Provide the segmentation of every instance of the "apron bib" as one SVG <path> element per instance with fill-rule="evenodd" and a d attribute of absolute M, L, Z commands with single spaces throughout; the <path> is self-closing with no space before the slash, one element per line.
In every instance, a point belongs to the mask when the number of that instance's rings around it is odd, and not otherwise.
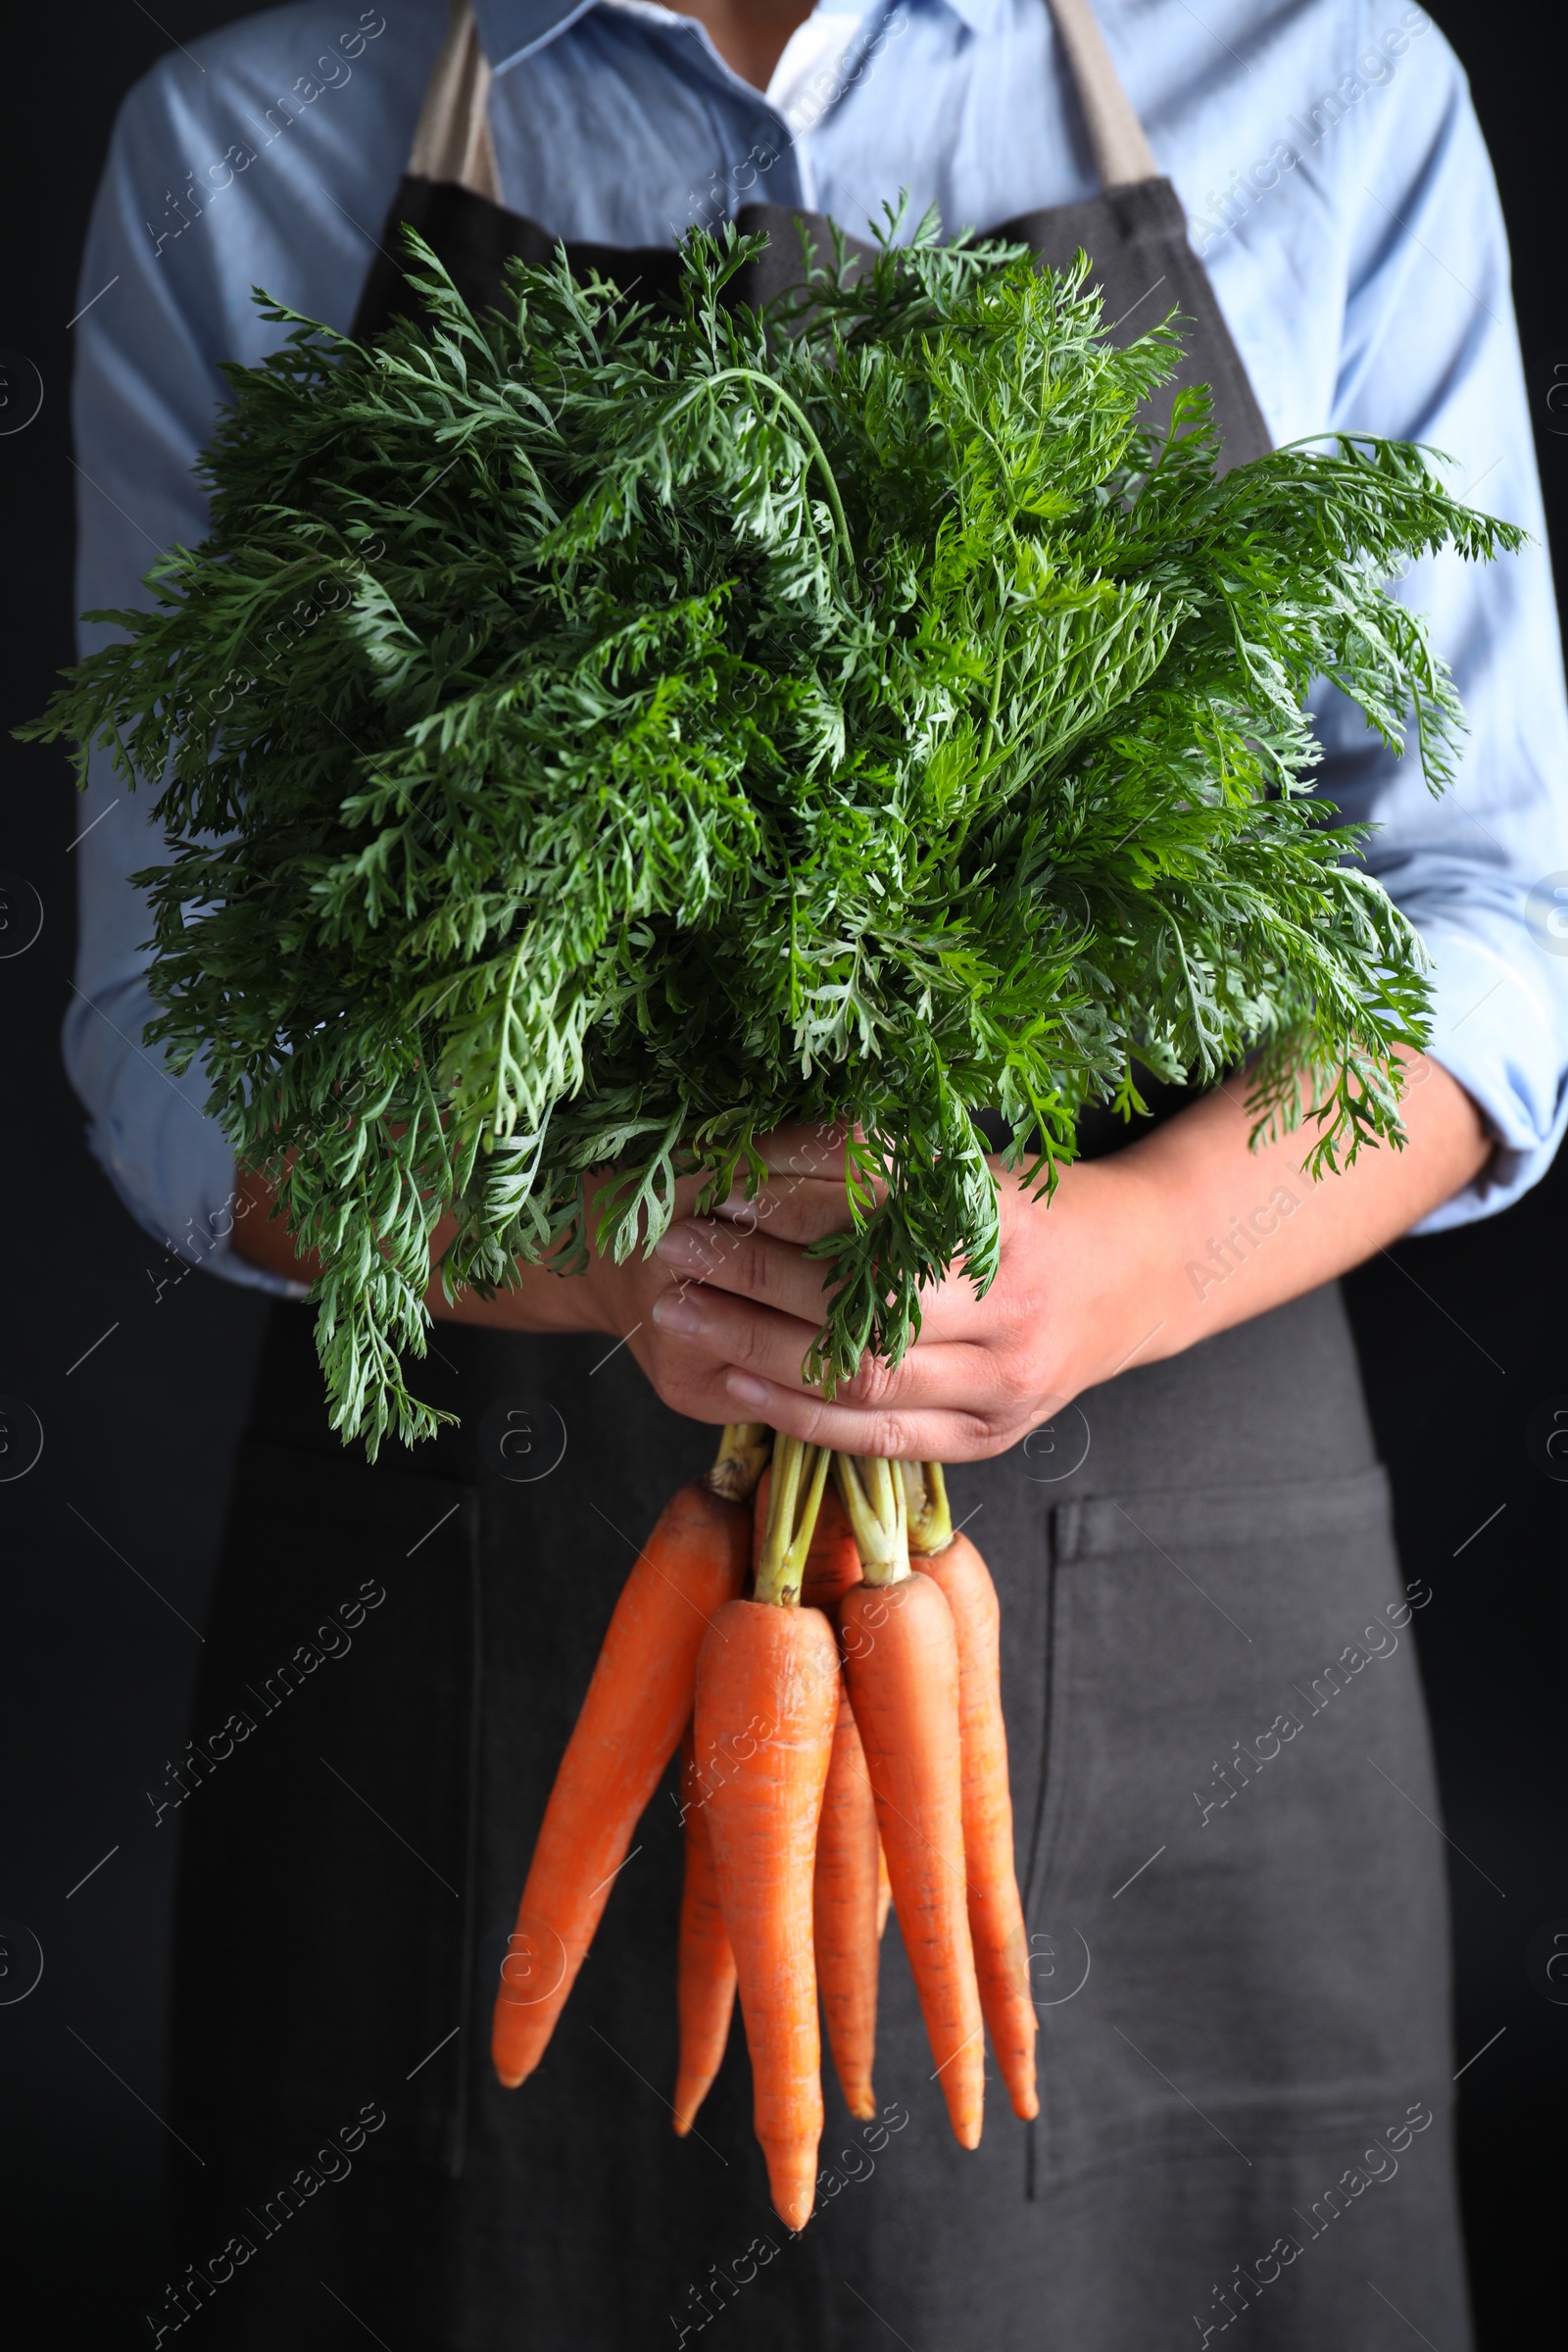
<path fill-rule="evenodd" d="M 817 2216 L 794 2240 L 769 2209 L 741 2027 L 689 2140 L 670 2131 L 682 1837 L 671 1781 L 649 1811 L 541 2071 L 515 2095 L 497 2088 L 486 2055 L 495 1978 L 544 1804 L 623 1577 L 669 1491 L 710 1459 L 714 1434 L 664 1409 L 625 1351 L 599 1340 L 437 1329 L 420 1390 L 464 1424 L 371 1470 L 327 1431 L 308 1313 L 275 1306 L 236 1476 L 196 1703 L 176 1928 L 174 2127 L 206 2162 L 175 2173 L 181 2264 L 238 2230 L 255 2249 L 203 2319 L 213 2344 L 349 2348 L 368 2329 L 398 2352 L 634 2352 L 706 2336 L 763 2352 L 994 2351 L 1132 2352 L 1217 2335 L 1247 2309 L 1252 2342 L 1301 2352 L 1401 2341 L 1400 2315 L 1457 2352 L 1469 2342 L 1449 2130 L 1446 1909 L 1436 1792 L 1406 1596 L 1339 1291 L 1333 1286 L 1083 1396 L 1012 1453 L 949 1473 L 956 1520 L 967 1519 L 999 1587 L 1017 1851 L 1040 2019 L 1041 2120 L 1017 2125 L 993 2073 L 982 2147 L 964 2154 L 950 2135 L 895 1922 L 884 1944 L 873 2127 L 849 2121 L 827 2063 Z M 1191 321 L 1183 379 L 1211 384 L 1229 465 L 1266 452 L 1268 432 L 1169 183 L 1160 176 L 1085 0 L 1051 0 L 1104 184 L 1100 196 L 1000 225 L 1056 267 L 1082 247 L 1127 337 L 1176 304 Z M 485 114 L 489 73 L 464 5 L 440 56 L 392 220 L 415 221 L 476 309 L 499 299 L 507 258 L 549 259 L 549 230 L 501 208 Z M 736 291 L 764 302 L 798 275 L 796 214 L 749 205 L 737 223 L 777 233 Z M 567 257 L 655 295 L 673 282 L 673 253 L 570 246 Z M 368 336 L 413 297 L 384 252 L 371 268 L 354 331 Z M 1128 1139 L 1109 1119 L 1083 1135 L 1091 1152 Z"/>
<path fill-rule="evenodd" d="M 1083 203 L 1037 211 L 994 226 L 988 234 L 1028 247 L 1053 268 L 1066 268 L 1081 247 L 1090 254 L 1113 336 L 1126 344 L 1176 306 L 1189 322 L 1184 363 L 1152 413 L 1161 421 L 1177 388 L 1206 382 L 1212 390 L 1226 466 L 1243 463 L 1271 449 L 1267 427 L 1201 262 L 1191 250 L 1179 197 L 1157 168 L 1084 0 L 1053 0 L 1054 16 L 1082 97 L 1103 192 Z M 507 262 L 549 263 L 561 242 L 549 228 L 503 208 L 485 112 L 490 78 L 468 7 L 455 0 L 451 28 L 433 73 L 410 160 L 367 278 L 351 330 L 357 340 L 370 340 L 395 316 L 418 312 L 418 303 L 396 259 L 402 223 L 416 227 L 443 262 L 471 310 L 501 302 Z M 741 231 L 767 233 L 770 246 L 730 280 L 729 299 L 759 307 L 799 282 L 801 223 L 814 247 L 831 252 L 826 220 L 819 215 L 761 203 L 741 206 L 733 218 Z M 680 275 L 674 248 L 620 248 L 567 240 L 566 257 L 579 275 L 598 270 L 643 300 L 673 295 Z M 869 258 L 876 248 L 852 236 L 849 251 Z"/>

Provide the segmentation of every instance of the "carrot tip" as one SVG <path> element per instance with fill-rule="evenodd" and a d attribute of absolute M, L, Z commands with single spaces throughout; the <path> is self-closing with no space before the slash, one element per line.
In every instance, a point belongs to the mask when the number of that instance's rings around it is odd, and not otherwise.
<path fill-rule="evenodd" d="M 814 2133 L 807 2143 L 783 2147 L 778 2143 L 763 2143 L 763 2153 L 767 2166 L 771 2203 L 779 2217 L 793 2231 L 803 2229 L 813 2212 L 817 2143 Z"/>
<path fill-rule="evenodd" d="M 522 2074 L 513 2075 L 497 2069 L 497 2081 L 503 2088 L 510 2090 L 519 2087 L 525 2078 Z"/>
<path fill-rule="evenodd" d="M 978 2148 L 981 2136 L 981 2123 L 977 2120 L 960 2128 L 955 2125 L 955 2132 L 960 2145 L 969 2151 Z"/>
<path fill-rule="evenodd" d="M 858 2097 L 847 2099 L 847 2104 L 852 2117 L 858 2121 L 870 2121 L 876 2117 L 877 2109 L 874 2095 L 869 2089 Z"/>

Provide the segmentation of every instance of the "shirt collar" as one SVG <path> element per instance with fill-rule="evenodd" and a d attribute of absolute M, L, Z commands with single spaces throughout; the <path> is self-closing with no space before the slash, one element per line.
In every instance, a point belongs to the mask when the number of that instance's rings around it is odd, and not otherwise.
<path fill-rule="evenodd" d="M 598 4 L 598 0 L 472 0 L 481 46 L 495 72 L 503 71 L 542 48 Z M 936 4 L 948 7 L 971 29 L 984 34 L 995 25 L 1005 0 L 936 0 Z M 864 13 L 876 0 L 844 0 L 843 13 Z"/>
<path fill-rule="evenodd" d="M 481 46 L 494 72 L 500 72 L 544 46 L 595 4 L 595 0 L 473 0 L 474 17 Z"/>

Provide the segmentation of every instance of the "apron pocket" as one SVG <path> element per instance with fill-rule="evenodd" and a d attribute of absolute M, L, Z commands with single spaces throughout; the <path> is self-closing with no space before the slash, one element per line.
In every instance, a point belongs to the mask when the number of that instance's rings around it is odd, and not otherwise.
<path fill-rule="evenodd" d="M 1398 1577 L 1385 1473 L 1379 1467 L 1336 1482 L 1099 1496 L 1057 1504 L 1054 1516 L 1047 1764 L 1027 1898 L 1043 2041 L 1043 2118 L 1037 2151 L 1047 2172 L 1169 2143 L 1247 2163 L 1365 2117 L 1396 2123 L 1406 2103 L 1447 2085 L 1446 1926 L 1443 1850 L 1411 1619 L 1431 1591 Z"/>
<path fill-rule="evenodd" d="M 470 1488 L 368 1463 L 356 1449 L 331 1457 L 249 1439 L 239 1458 L 194 1715 L 198 1750 L 176 1817 L 182 1830 L 174 2038 L 175 2094 L 194 2145 L 253 2178 L 263 2165 L 314 2166 L 316 2137 L 365 2131 L 364 2156 L 457 2174 L 462 2165 L 465 2016 L 477 1692 L 477 1500 Z"/>

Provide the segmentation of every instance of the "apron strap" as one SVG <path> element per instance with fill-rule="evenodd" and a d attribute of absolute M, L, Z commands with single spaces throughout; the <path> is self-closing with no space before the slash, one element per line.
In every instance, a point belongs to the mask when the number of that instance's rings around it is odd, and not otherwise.
<path fill-rule="evenodd" d="M 1159 169 L 1140 120 L 1117 74 L 1090 0 L 1048 0 L 1058 37 L 1077 90 L 1102 184 L 1108 189 L 1160 177 Z"/>
<path fill-rule="evenodd" d="M 450 24 L 426 90 L 409 160 L 408 174 L 434 183 L 457 184 L 499 205 L 500 185 L 488 117 L 491 69 L 480 45 L 469 0 L 450 0 Z"/>
<path fill-rule="evenodd" d="M 477 35 L 470 0 L 450 0 L 450 25 L 428 85 L 409 160 L 409 174 L 431 182 L 457 184 L 499 204 L 499 180 L 488 118 L 491 72 Z M 1112 61 L 1090 0 L 1049 0 L 1058 38 L 1080 101 L 1102 184 L 1108 189 L 1159 177 L 1159 167 Z"/>

